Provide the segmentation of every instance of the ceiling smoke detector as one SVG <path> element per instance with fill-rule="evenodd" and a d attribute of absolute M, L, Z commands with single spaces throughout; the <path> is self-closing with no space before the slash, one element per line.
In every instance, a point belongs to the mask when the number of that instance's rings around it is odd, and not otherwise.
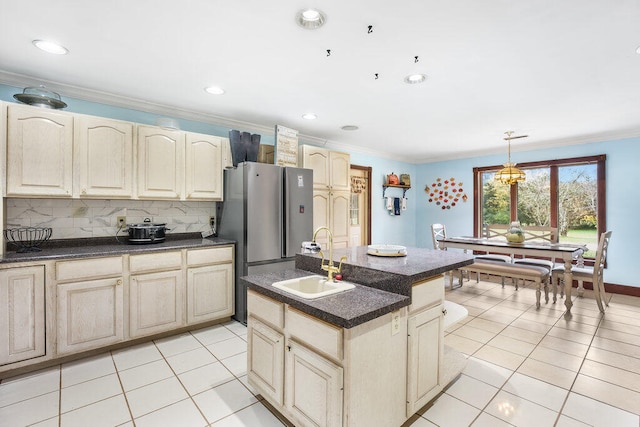
<path fill-rule="evenodd" d="M 313 120 L 317 119 L 317 115 L 313 113 L 306 113 L 302 115 L 302 118 L 308 120 Z"/>
<path fill-rule="evenodd" d="M 310 8 L 299 11 L 296 15 L 296 23 L 303 28 L 313 30 L 321 27 L 326 22 L 326 17 L 324 13 L 319 10 Z"/>

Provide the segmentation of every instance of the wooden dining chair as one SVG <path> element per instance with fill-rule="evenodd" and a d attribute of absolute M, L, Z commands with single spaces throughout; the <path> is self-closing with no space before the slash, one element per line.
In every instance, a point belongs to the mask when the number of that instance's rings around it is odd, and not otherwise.
<path fill-rule="evenodd" d="M 587 281 L 591 281 L 593 285 L 594 295 L 599 308 L 600 312 L 604 313 L 603 301 L 605 306 L 609 306 L 606 297 L 603 276 L 603 272 L 606 260 L 607 252 L 612 232 L 611 230 L 601 234 L 596 252 L 594 267 L 573 267 L 571 270 L 573 279 L 577 280 L 581 286 L 582 282 Z M 555 267 L 552 272 L 552 286 L 554 286 L 554 296 L 559 285 L 564 282 L 564 267 Z"/>
<path fill-rule="evenodd" d="M 435 223 L 431 225 L 431 231 L 433 246 L 434 250 L 446 250 L 446 248 L 442 248 L 439 243 L 439 241 L 446 238 L 446 229 L 444 225 L 439 223 Z M 444 273 L 445 281 L 448 279 L 449 281 L 450 289 L 453 290 L 453 279 L 454 275 L 452 270 L 448 272 Z M 461 279 L 458 288 L 462 285 Z"/>

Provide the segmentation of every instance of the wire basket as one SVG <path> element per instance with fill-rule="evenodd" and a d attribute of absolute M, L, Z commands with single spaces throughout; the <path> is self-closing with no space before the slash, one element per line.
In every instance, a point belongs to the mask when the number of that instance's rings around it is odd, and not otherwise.
<path fill-rule="evenodd" d="M 52 228 L 46 227 L 20 227 L 22 228 L 4 229 L 4 236 L 7 242 L 14 244 L 17 248 L 18 253 L 37 251 L 41 250 L 38 246 L 48 240 L 52 234 Z"/>

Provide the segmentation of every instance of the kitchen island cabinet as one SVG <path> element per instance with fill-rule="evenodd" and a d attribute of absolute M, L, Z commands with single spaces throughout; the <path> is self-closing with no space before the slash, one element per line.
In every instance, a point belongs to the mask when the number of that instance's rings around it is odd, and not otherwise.
<path fill-rule="evenodd" d="M 464 357 L 444 349 L 444 284 L 441 273 L 472 263 L 473 258 L 467 255 L 408 247 L 408 256 L 394 259 L 373 257 L 366 254 L 366 246 L 334 251 L 335 258 L 346 257 L 342 275 L 356 284 L 355 289 L 317 299 L 303 299 L 271 286 L 273 282 L 321 272 L 320 259 L 314 255 L 297 255 L 296 266 L 300 270 L 243 277 L 249 288 L 248 380 L 275 408 L 297 426 L 399 426 L 435 397 L 463 369 Z"/>

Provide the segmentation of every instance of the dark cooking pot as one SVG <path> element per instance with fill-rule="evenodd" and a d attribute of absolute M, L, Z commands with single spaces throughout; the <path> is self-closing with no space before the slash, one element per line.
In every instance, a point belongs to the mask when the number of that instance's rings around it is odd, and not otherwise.
<path fill-rule="evenodd" d="M 166 228 L 166 224 L 155 224 L 151 223 L 150 218 L 145 218 L 144 223 L 134 224 L 127 224 L 129 236 L 128 242 L 134 244 L 142 244 L 159 243 L 165 241 L 165 231 L 170 229 Z"/>

